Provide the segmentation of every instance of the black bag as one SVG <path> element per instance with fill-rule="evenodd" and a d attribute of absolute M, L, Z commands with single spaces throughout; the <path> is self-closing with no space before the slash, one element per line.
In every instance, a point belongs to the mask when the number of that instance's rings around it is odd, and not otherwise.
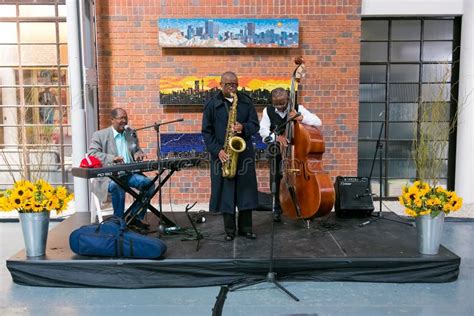
<path fill-rule="evenodd" d="M 166 245 L 161 239 L 145 236 L 128 230 L 125 221 L 120 217 L 112 216 L 101 223 L 83 226 L 77 229 L 72 232 L 69 239 L 70 247 L 74 253 L 86 256 L 94 256 L 117 257 L 133 258 L 152 259 L 161 257 L 166 251 Z"/>

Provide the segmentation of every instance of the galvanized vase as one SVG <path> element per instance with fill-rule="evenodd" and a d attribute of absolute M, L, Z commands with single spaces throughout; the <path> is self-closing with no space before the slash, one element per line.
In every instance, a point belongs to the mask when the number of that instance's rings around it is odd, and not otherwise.
<path fill-rule="evenodd" d="M 50 213 L 49 211 L 42 211 L 44 212 L 30 213 L 19 213 L 19 216 L 22 228 L 25 245 L 25 248 L 27 257 L 35 257 L 44 256 L 45 252 L 47 239 L 49 223 Z"/>
<path fill-rule="evenodd" d="M 418 251 L 422 254 L 430 255 L 434 255 L 438 254 L 442 235 L 445 214 L 442 211 L 439 215 L 433 218 L 430 214 L 416 217 L 416 223 L 418 242 Z"/>

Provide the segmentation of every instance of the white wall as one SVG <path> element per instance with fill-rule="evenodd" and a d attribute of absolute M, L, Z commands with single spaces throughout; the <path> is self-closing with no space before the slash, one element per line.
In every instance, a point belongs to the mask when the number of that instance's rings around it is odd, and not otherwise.
<path fill-rule="evenodd" d="M 459 99 L 459 118 L 457 134 L 456 167 L 456 192 L 463 198 L 465 203 L 474 203 L 474 169 L 471 164 L 474 160 L 474 129 L 471 127 L 474 122 L 474 51 L 473 47 L 474 29 L 474 1 L 470 0 L 464 0 L 464 10 L 462 20 L 460 62 Z"/>
<path fill-rule="evenodd" d="M 408 16 L 413 15 L 417 16 L 440 15 L 463 15 L 463 1 L 469 2 L 473 0 L 362 0 L 362 16 Z"/>

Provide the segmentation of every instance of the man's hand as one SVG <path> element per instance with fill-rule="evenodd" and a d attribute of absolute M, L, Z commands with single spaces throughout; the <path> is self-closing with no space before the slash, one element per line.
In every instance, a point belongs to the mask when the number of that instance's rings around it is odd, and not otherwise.
<path fill-rule="evenodd" d="M 135 155 L 135 160 L 138 161 L 143 161 L 146 157 L 146 155 L 142 152 L 137 152 Z"/>
<path fill-rule="evenodd" d="M 290 113 L 290 117 L 292 118 L 297 115 L 297 112 L 294 110 L 293 109 Z M 300 123 L 303 119 L 303 116 L 301 115 L 293 119 L 297 120 L 295 121 L 300 121 Z"/>
<path fill-rule="evenodd" d="M 222 163 L 224 163 L 226 160 L 227 162 L 228 156 L 225 152 L 225 151 L 221 149 L 218 155 L 219 158 Z"/>
<path fill-rule="evenodd" d="M 233 125 L 233 127 L 232 128 L 234 133 L 241 134 L 243 129 L 243 125 L 241 123 L 237 122 Z"/>
<path fill-rule="evenodd" d="M 122 163 L 124 162 L 124 158 L 121 156 L 116 156 L 115 158 L 114 156 L 113 163 Z"/>
<path fill-rule="evenodd" d="M 287 138 L 283 135 L 279 135 L 278 137 L 277 135 L 277 142 L 283 145 L 289 144 L 288 143 L 288 142 Z"/>

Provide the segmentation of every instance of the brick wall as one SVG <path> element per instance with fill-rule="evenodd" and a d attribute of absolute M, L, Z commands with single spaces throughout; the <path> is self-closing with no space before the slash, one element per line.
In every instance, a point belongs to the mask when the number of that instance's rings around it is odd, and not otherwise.
<path fill-rule="evenodd" d="M 162 132 L 200 132 L 202 107 L 164 107 L 159 104 L 159 80 L 161 76 L 202 75 L 219 75 L 226 69 L 243 76 L 262 75 L 291 76 L 294 67 L 293 58 L 301 54 L 305 59 L 308 73 L 300 85 L 300 103 L 315 113 L 322 119 L 326 148 L 324 159 L 325 168 L 333 177 L 337 175 L 356 175 L 357 165 L 358 101 L 360 48 L 361 0 L 206 0 L 139 0 L 117 1 L 97 1 L 97 21 L 99 68 L 99 111 L 101 128 L 111 125 L 108 114 L 112 107 L 122 107 L 127 110 L 131 125 L 139 127 L 161 121 L 182 117 L 186 120 L 178 125 L 163 127 Z M 213 18 L 298 18 L 300 23 L 300 47 L 296 49 L 161 49 L 158 44 L 158 33 L 157 22 L 159 17 L 192 18 L 198 17 Z M 210 193 L 209 172 L 205 170 L 183 170 L 174 175 L 170 185 L 166 187 L 165 194 L 171 193 L 173 203 L 185 203 L 196 200 L 203 202 L 207 201 Z M 154 131 L 141 131 L 139 135 L 141 143 L 152 159 L 157 153 Z M 259 189 L 268 192 L 268 171 L 263 163 L 258 165 Z"/>

